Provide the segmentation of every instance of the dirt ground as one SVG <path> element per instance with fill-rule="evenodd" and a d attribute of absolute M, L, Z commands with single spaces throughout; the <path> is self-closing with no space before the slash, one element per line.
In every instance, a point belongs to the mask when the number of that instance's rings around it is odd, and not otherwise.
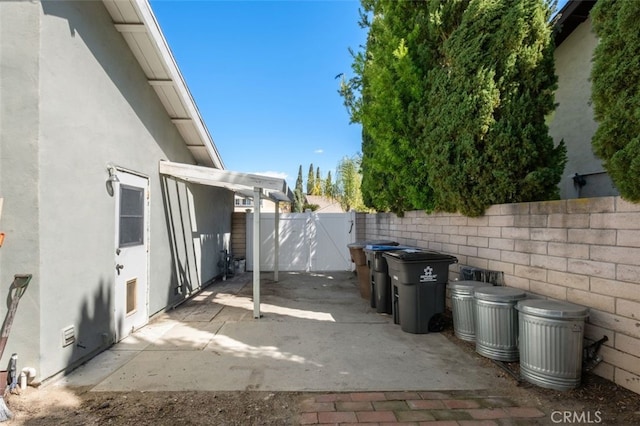
<path fill-rule="evenodd" d="M 86 389 L 63 389 L 52 384 L 38 389 L 29 387 L 19 395 L 6 395 L 5 399 L 15 418 L 3 424 L 12 425 L 158 425 L 285 425 L 296 424 L 297 412 L 300 402 L 307 394 L 300 392 L 262 392 L 258 391 L 238 392 L 90 392 Z M 567 392 L 552 391 L 517 381 L 514 377 L 491 361 L 476 354 L 479 359 L 493 370 L 504 386 L 491 392 L 506 395 L 525 406 L 538 408 L 547 413 L 554 411 L 599 412 L 600 422 L 590 422 L 606 425 L 640 425 L 640 396 L 592 374 L 585 374 L 581 387 Z M 475 354 L 474 345 L 455 338 L 450 323 L 443 333 L 464 351 Z M 517 374 L 518 363 L 512 363 L 505 366 Z M 548 416 L 542 423 L 552 424 Z"/>
<path fill-rule="evenodd" d="M 4 424 L 11 425 L 133 425 L 276 425 L 289 425 L 295 422 L 300 394 L 288 392 L 277 393 L 265 392 L 85 392 L 81 390 L 57 389 L 50 386 L 40 390 L 30 389 L 23 396 L 10 395 L 7 402 L 14 415 L 13 419 Z"/>
<path fill-rule="evenodd" d="M 495 370 L 496 374 L 504 384 L 504 394 L 509 395 L 526 406 L 536 406 L 548 414 L 554 411 L 569 411 L 579 413 L 591 413 L 589 424 L 595 424 L 621 426 L 632 426 L 640 425 L 640 395 L 591 373 L 583 373 L 581 385 L 575 389 L 563 392 L 543 388 L 518 380 L 519 374 L 519 363 L 502 363 L 503 368 L 496 363 L 475 353 L 475 344 L 463 341 L 455 337 L 449 316 L 447 328 L 443 332 L 448 338 L 466 352 L 474 354 L 485 366 L 489 366 Z M 547 420 L 550 425 L 555 423 L 548 416 Z M 503 367 L 510 371 L 513 375 L 505 371 Z"/>

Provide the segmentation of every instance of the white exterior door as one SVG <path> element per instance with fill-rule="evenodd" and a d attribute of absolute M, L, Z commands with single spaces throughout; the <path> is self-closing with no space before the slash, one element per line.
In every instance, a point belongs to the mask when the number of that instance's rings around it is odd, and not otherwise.
<path fill-rule="evenodd" d="M 114 313 L 116 336 L 116 341 L 120 341 L 133 331 L 148 323 L 148 228 L 149 198 L 148 179 L 134 174 L 119 171 L 117 175 L 119 180 L 115 193 L 116 203 L 116 211 L 115 272 Z"/>

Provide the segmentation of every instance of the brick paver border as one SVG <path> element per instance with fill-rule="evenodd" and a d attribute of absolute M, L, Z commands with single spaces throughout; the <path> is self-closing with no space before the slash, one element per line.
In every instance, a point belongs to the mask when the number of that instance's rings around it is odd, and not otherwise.
<path fill-rule="evenodd" d="M 461 394 L 442 392 L 394 392 L 356 392 L 316 394 L 307 396 L 300 404 L 298 421 L 300 425 L 329 424 L 346 426 L 351 424 L 370 425 L 377 424 L 450 426 L 473 425 L 498 425 L 510 421 L 521 422 L 526 419 L 540 419 L 547 415 L 537 407 L 521 406 L 506 397 L 486 396 L 474 396 L 468 392 Z"/>

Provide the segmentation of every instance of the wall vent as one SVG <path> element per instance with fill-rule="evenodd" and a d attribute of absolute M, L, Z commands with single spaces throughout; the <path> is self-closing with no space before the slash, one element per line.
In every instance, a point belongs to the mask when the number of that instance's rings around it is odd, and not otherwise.
<path fill-rule="evenodd" d="M 62 346 L 65 347 L 75 343 L 76 340 L 75 335 L 75 327 L 72 325 L 67 327 L 62 330 Z"/>

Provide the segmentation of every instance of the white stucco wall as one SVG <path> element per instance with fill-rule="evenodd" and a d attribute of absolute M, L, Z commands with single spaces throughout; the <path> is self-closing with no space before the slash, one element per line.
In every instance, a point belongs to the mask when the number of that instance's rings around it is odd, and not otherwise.
<path fill-rule="evenodd" d="M 603 169 L 601 160 L 593 154 L 591 139 L 597 128 L 590 99 L 591 89 L 590 75 L 592 66 L 592 56 L 598 41 L 591 28 L 591 19 L 581 24 L 555 49 L 555 63 L 558 80 L 558 88 L 555 95 L 555 100 L 558 105 L 550 125 L 550 133 L 556 142 L 563 139 L 567 147 L 568 160 L 563 177 L 559 185 L 562 199 L 571 198 L 618 195 L 610 179 Z M 587 183 L 579 192 L 572 179 L 575 173 L 585 176 Z"/>
<path fill-rule="evenodd" d="M 39 339 L 40 303 L 39 195 L 38 191 L 39 165 L 37 153 L 39 120 L 38 109 L 38 88 L 39 64 L 38 49 L 40 41 L 39 32 L 40 12 L 38 4 L 30 2 L 0 2 L 0 197 L 4 198 L 3 210 L 0 219 L 0 232 L 7 234 L 0 252 L 0 321 L 4 320 L 7 309 L 9 287 L 15 274 L 30 272 L 34 277 L 20 302 L 3 356 L 0 360 L 0 369 L 6 370 L 12 352 L 18 352 L 23 366 L 38 366 L 39 355 L 36 349 Z"/>
<path fill-rule="evenodd" d="M 32 316 L 25 322 L 37 342 L 11 343 L 11 350 L 21 352 L 21 360 L 35 362 L 42 380 L 91 355 L 109 343 L 112 327 L 115 250 L 115 200 L 105 189 L 108 162 L 150 177 L 149 313 L 153 314 L 183 299 L 186 294 L 175 289 L 194 290 L 217 275 L 217 257 L 231 231 L 233 193 L 222 189 L 190 186 L 158 176 L 158 163 L 161 159 L 190 163 L 194 160 L 121 35 L 114 26 L 102 2 L 18 2 L 14 8 L 34 22 L 29 30 L 28 47 L 16 34 L 10 43 L 28 51 L 25 67 L 36 68 L 31 75 L 24 76 L 20 92 L 30 94 L 29 114 L 12 114 L 13 120 L 7 127 L 14 133 L 31 131 L 13 144 L 31 142 L 20 157 L 27 169 L 14 173 L 4 167 L 10 162 L 2 158 L 2 189 L 9 188 L 4 202 L 10 206 L 23 189 L 35 202 L 33 207 L 16 217 L 17 210 L 5 210 L 25 230 L 17 229 L 7 237 L 21 240 L 32 234 L 34 250 L 25 256 L 36 269 L 33 290 L 39 289 L 40 300 L 20 314 Z M 75 324 L 78 343 L 62 348 L 61 329 Z M 2 109 L 11 109 L 15 100 L 5 98 L 3 90 Z M 1 273 L 4 279 L 10 272 L 3 256 Z M 30 177 L 19 186 L 14 179 L 21 173 Z M 2 54 L 3 69 L 14 57 Z M 1 152 L 5 152 L 4 128 Z M 176 272 L 179 264 L 186 272 Z M 2 46 L 9 44 L 3 37 Z"/>

